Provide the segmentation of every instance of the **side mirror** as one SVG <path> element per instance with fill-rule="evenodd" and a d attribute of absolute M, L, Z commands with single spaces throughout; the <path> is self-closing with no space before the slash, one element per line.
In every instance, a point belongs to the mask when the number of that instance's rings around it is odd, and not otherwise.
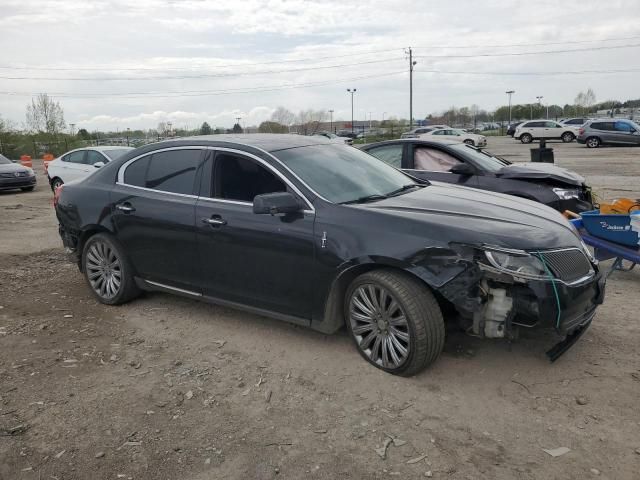
<path fill-rule="evenodd" d="M 451 168 L 449 171 L 451 173 L 468 176 L 471 175 L 475 175 L 476 171 L 475 170 L 471 165 L 464 163 L 459 163 Z"/>
<path fill-rule="evenodd" d="M 104 166 L 105 164 L 104 162 L 100 162 L 100 161 L 95 163 L 92 165 L 96 168 L 100 168 Z"/>
<path fill-rule="evenodd" d="M 253 212 L 256 214 L 269 214 L 273 215 L 278 214 L 296 213 L 302 210 L 300 203 L 295 196 L 288 192 L 278 192 L 274 193 L 263 194 L 255 196 L 253 203 Z"/>

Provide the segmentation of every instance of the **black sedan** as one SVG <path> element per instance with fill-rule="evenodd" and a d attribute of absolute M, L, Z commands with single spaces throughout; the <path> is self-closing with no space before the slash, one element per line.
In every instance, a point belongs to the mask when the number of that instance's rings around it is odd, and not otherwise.
<path fill-rule="evenodd" d="M 395 167 L 404 169 L 413 176 L 423 179 L 449 183 L 512 195 L 540 202 L 562 212 L 569 210 L 577 213 L 593 209 L 591 190 L 585 183 L 585 179 L 574 172 L 546 163 L 524 163 L 514 164 L 472 146 L 450 141 L 427 141 L 416 139 L 401 140 L 403 139 L 367 144 L 361 149 Z"/>
<path fill-rule="evenodd" d="M 15 163 L 0 154 L 0 191 L 5 190 L 15 190 L 20 189 L 23 191 L 30 191 L 34 189 L 36 184 L 36 176 L 33 170 L 31 169 Z"/>
<path fill-rule="evenodd" d="M 247 310 L 332 334 L 345 325 L 361 355 L 375 366 L 394 374 L 413 375 L 434 361 L 442 351 L 445 334 L 443 312 L 453 311 L 469 332 L 484 337 L 513 338 L 520 327 L 547 327 L 566 337 L 552 353 L 553 357 L 566 349 L 588 327 L 603 296 L 602 275 L 574 229 L 558 212 L 528 200 L 450 185 L 422 183 L 356 149 L 316 137 L 261 134 L 194 137 L 144 146 L 116 159 L 82 181 L 65 184 L 57 190 L 54 201 L 62 240 L 85 276 L 90 289 L 102 304 L 122 304 L 147 291 L 157 290 Z"/>
<path fill-rule="evenodd" d="M 509 124 L 507 128 L 506 134 L 512 137 L 514 137 L 517 126 L 525 122 L 519 121 L 521 122 L 517 122 Z"/>

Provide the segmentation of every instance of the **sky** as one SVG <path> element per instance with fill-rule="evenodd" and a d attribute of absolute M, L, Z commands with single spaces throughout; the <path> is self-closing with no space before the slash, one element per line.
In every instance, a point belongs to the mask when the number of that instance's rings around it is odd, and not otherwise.
<path fill-rule="evenodd" d="M 0 117 L 20 128 L 24 123 L 26 106 L 34 94 L 47 93 L 63 105 L 66 123 L 90 130 L 154 129 L 159 122 L 172 122 L 175 128 L 196 128 L 206 120 L 213 127 L 231 127 L 239 116 L 243 125 L 255 125 L 268 118 L 278 105 L 295 112 L 306 109 L 334 110 L 334 119 L 351 119 L 351 97 L 346 88 L 355 88 L 354 113 L 355 119 L 409 118 L 409 63 L 405 50 L 410 46 L 415 56 L 413 118 L 423 118 L 429 113 L 475 104 L 490 111 L 506 103 L 505 91 L 514 89 L 513 103 L 531 103 L 543 95 L 542 103 L 571 104 L 579 91 L 592 87 L 598 100 L 640 98 L 640 0 L 603 0 L 511 2 L 507 0 L 406 1 L 394 0 L 351 2 L 332 0 L 91 0 L 0 0 Z"/>

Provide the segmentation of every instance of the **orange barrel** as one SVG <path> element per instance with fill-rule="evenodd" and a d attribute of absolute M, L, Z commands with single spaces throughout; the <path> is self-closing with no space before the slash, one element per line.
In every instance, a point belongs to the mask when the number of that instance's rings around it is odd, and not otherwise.
<path fill-rule="evenodd" d="M 31 156 L 27 155 L 22 155 L 20 158 L 21 164 L 26 167 L 31 168 L 33 167 Z"/>
<path fill-rule="evenodd" d="M 43 155 L 42 160 L 43 158 L 44 172 L 46 175 L 48 172 L 48 166 L 51 161 L 54 160 L 54 156 L 52 154 L 48 153 L 48 154 Z"/>

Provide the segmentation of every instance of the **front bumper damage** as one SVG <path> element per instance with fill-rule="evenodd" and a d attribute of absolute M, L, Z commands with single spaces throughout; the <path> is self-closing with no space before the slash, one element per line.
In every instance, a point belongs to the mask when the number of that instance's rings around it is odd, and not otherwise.
<path fill-rule="evenodd" d="M 548 351 L 547 355 L 551 361 L 555 361 L 574 344 L 590 325 L 595 315 L 597 306 L 603 303 L 606 278 L 594 263 L 592 275 L 573 284 L 558 281 L 525 279 L 516 277 L 470 258 L 462 259 L 458 256 L 457 266 L 464 262 L 467 268 L 436 290 L 455 307 L 462 325 L 468 333 L 478 337 L 516 339 L 521 329 L 543 329 L 552 331 L 562 339 Z"/>

